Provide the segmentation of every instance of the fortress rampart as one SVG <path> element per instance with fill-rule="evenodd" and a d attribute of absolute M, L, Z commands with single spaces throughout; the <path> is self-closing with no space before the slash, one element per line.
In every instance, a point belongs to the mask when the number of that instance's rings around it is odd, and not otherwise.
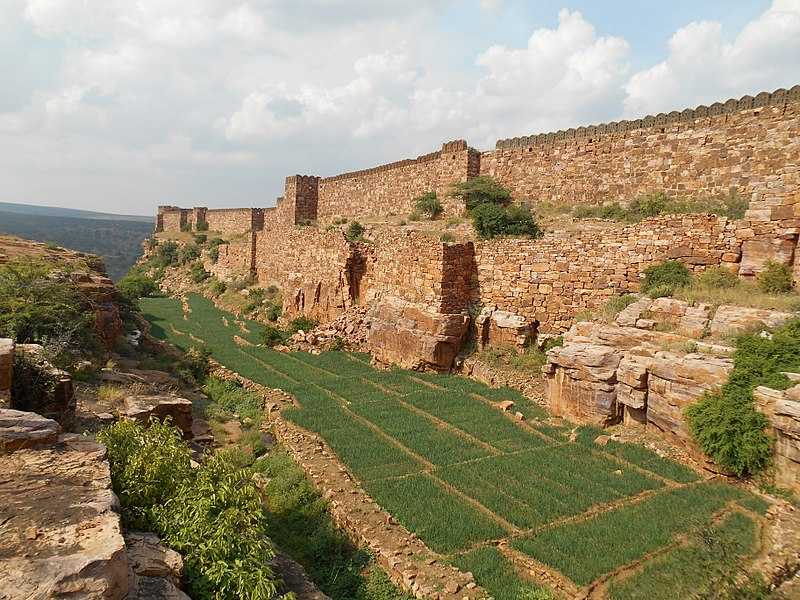
<path fill-rule="evenodd" d="M 277 283 L 283 290 L 286 313 L 307 313 L 321 319 L 333 317 L 351 305 L 368 303 L 379 307 L 377 322 L 412 323 L 430 346 L 420 350 L 434 360 L 450 355 L 437 340 L 458 338 L 458 318 L 470 305 L 482 304 L 518 315 L 542 331 L 557 332 L 567 329 L 579 312 L 600 307 L 611 295 L 638 290 L 640 273 L 649 265 L 668 259 L 679 259 L 696 271 L 722 264 L 746 278 L 756 275 L 768 259 L 791 265 L 800 280 L 800 252 L 796 252 L 800 227 L 800 85 L 793 88 L 640 119 L 498 141 L 494 150 L 480 153 L 462 140 L 445 143 L 440 150 L 424 156 L 326 178 L 309 175 L 287 176 L 283 196 L 273 209 L 159 208 L 158 230 L 195 229 L 200 222 L 213 231 L 247 235 L 224 250 L 214 270 L 222 275 L 249 269 L 263 285 Z M 323 226 L 339 218 L 368 220 L 411 213 L 415 197 L 434 190 L 444 205 L 445 216 L 463 213 L 463 208 L 446 194 L 453 184 L 480 174 L 490 175 L 510 189 L 516 202 L 572 204 L 630 200 L 645 192 L 664 191 L 676 197 L 736 193 L 750 200 L 745 219 L 736 221 L 705 215 L 662 217 L 627 226 L 605 222 L 579 221 L 567 231 L 551 231 L 538 240 L 514 239 L 446 245 L 437 238 L 391 226 L 375 226 L 370 235 L 375 244 L 348 243 L 338 228 L 327 232 Z M 386 325 L 382 345 L 395 344 Z"/>

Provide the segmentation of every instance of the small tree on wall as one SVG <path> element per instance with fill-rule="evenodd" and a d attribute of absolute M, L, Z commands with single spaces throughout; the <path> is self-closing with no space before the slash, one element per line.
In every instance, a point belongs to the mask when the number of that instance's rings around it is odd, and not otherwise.
<path fill-rule="evenodd" d="M 415 210 L 421 214 L 425 214 L 428 218 L 433 219 L 437 218 L 442 213 L 444 209 L 435 192 L 429 192 L 421 196 L 420 196 L 415 199 Z"/>
<path fill-rule="evenodd" d="M 511 193 L 489 176 L 479 176 L 454 185 L 449 195 L 463 199 L 467 213 L 471 219 L 476 232 L 483 240 L 501 236 L 539 237 L 542 233 L 527 205 L 511 205 Z"/>

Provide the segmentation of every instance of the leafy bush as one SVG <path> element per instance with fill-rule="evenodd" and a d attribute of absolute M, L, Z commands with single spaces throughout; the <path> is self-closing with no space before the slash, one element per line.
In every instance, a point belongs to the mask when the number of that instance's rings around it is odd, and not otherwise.
<path fill-rule="evenodd" d="M 178 261 L 178 246 L 173 240 L 168 240 L 159 244 L 158 244 L 155 251 L 155 255 L 151 261 L 152 266 L 156 268 L 162 268 L 176 264 Z"/>
<path fill-rule="evenodd" d="M 196 262 L 191 265 L 189 272 L 190 278 L 194 283 L 200 283 L 204 281 L 210 277 L 210 275 L 204 268 L 200 262 Z"/>
<path fill-rule="evenodd" d="M 318 322 L 315 320 L 303 315 L 297 317 L 292 320 L 289 326 L 289 330 L 291 333 L 295 333 L 299 331 L 309 332 L 317 326 Z"/>
<path fill-rule="evenodd" d="M 200 245 L 202 245 L 206 243 L 207 239 L 207 235 L 205 234 L 196 234 L 194 237 L 195 244 Z"/>
<path fill-rule="evenodd" d="M 215 296 L 219 296 L 226 292 L 227 287 L 226 283 L 215 278 L 211 282 L 209 288 L 211 294 Z"/>
<path fill-rule="evenodd" d="M 486 203 L 478 206 L 469 212 L 475 229 L 479 236 L 484 239 L 488 239 L 503 235 L 537 237 L 541 236 L 541 231 L 536 223 L 530 210 L 526 205 L 514 205 L 506 206 Z"/>
<path fill-rule="evenodd" d="M 178 374 L 184 379 L 188 381 L 200 382 L 204 381 L 209 371 L 209 359 L 211 355 L 210 351 L 204 346 L 199 347 L 194 346 L 187 349 L 178 369 Z"/>
<path fill-rule="evenodd" d="M 197 223 L 196 228 L 197 231 L 208 231 L 209 227 L 207 222 L 203 221 Z"/>
<path fill-rule="evenodd" d="M 278 302 L 273 301 L 267 305 L 265 312 L 265 316 L 268 321 L 274 322 L 278 320 L 282 314 L 283 310 L 281 304 Z"/>
<path fill-rule="evenodd" d="M 648 267 L 644 272 L 644 279 L 642 283 L 642 291 L 654 298 L 671 295 L 677 287 L 688 286 L 691 282 L 691 273 L 680 261 L 669 260 L 662 263 Z"/>
<path fill-rule="evenodd" d="M 415 199 L 414 205 L 417 212 L 427 215 L 429 219 L 435 219 L 442 213 L 444 209 L 435 192 L 429 192 Z"/>
<path fill-rule="evenodd" d="M 54 274 L 49 266 L 42 262 L 20 257 L 0 266 L 0 337 L 9 337 L 20 343 L 55 343 L 64 349 L 93 349 L 97 342 L 92 311 L 88 310 L 85 301 L 71 281 Z"/>
<path fill-rule="evenodd" d="M 169 425 L 151 421 L 149 428 L 133 422 L 121 421 L 98 434 L 98 439 L 107 445 L 114 489 L 121 501 L 124 521 L 130 526 L 146 528 L 158 532 L 166 545 L 182 554 L 185 562 L 186 578 L 191 596 L 201 600 L 272 600 L 278 592 L 279 582 L 270 566 L 274 553 L 267 529 L 267 519 L 258 488 L 235 454 L 223 451 L 195 469 L 191 468 L 189 451 L 178 430 Z"/>
<path fill-rule="evenodd" d="M 117 282 L 116 286 L 121 295 L 129 302 L 134 302 L 140 298 L 153 296 L 159 293 L 159 287 L 156 281 L 147 275 L 136 269 L 132 269 L 128 274 Z"/>
<path fill-rule="evenodd" d="M 218 262 L 219 258 L 219 250 L 218 246 L 214 246 L 208 251 L 209 257 L 212 263 L 212 264 L 216 264 Z"/>
<path fill-rule="evenodd" d="M 511 202 L 511 196 L 510 192 L 491 177 L 487 176 L 479 176 L 457 184 L 453 186 L 450 195 L 462 199 L 468 212 L 470 212 L 479 206 L 487 204 L 506 205 Z"/>
<path fill-rule="evenodd" d="M 169 424 L 153 419 L 147 428 L 135 422 L 121 420 L 98 434 L 97 439 L 107 446 L 113 487 L 120 500 L 125 527 L 151 530 L 155 527 L 153 508 L 166 502 L 174 493 L 177 486 L 191 477 L 190 452 L 181 438 L 180 431 Z"/>
<path fill-rule="evenodd" d="M 345 236 L 348 241 L 353 242 L 361 241 L 365 230 L 363 225 L 362 225 L 357 221 L 352 221 L 349 225 L 345 233 Z"/>
<path fill-rule="evenodd" d="M 192 229 L 192 224 L 187 222 L 188 223 L 182 223 L 179 229 L 183 232 L 190 232 Z"/>
<path fill-rule="evenodd" d="M 283 330 L 273 325 L 265 325 L 262 334 L 262 342 L 265 346 L 270 347 L 285 344 L 289 337 L 289 334 Z"/>
<path fill-rule="evenodd" d="M 440 235 L 440 240 L 444 243 L 454 243 L 456 240 L 455 236 L 451 233 L 447 232 L 445 232 Z"/>
<path fill-rule="evenodd" d="M 695 284 L 699 286 L 714 289 L 727 289 L 735 287 L 739 282 L 737 275 L 724 267 L 710 267 L 700 274 L 695 279 Z"/>
<path fill-rule="evenodd" d="M 791 267 L 787 265 L 768 260 L 765 265 L 763 271 L 757 275 L 757 283 L 760 290 L 766 293 L 776 294 L 787 293 L 791 291 L 793 286 L 793 275 Z"/>
<path fill-rule="evenodd" d="M 199 258 L 200 254 L 199 248 L 195 245 L 191 244 L 187 244 L 179 248 L 178 253 L 178 259 L 179 263 L 183 265 L 196 260 Z"/>
<path fill-rule="evenodd" d="M 719 392 L 706 394 L 699 402 L 687 408 L 686 413 L 691 433 L 704 452 L 725 468 L 740 476 L 757 473 L 765 468 L 771 460 L 771 439 L 765 432 L 768 425 L 768 419 L 754 407 L 752 393 L 755 387 L 762 385 L 778 389 L 784 389 L 790 386 L 790 381 L 781 373 L 800 369 L 800 320 L 794 320 L 772 332 L 771 339 L 757 334 L 744 334 L 737 338 L 734 356 L 734 368 L 727 382 Z"/>
<path fill-rule="evenodd" d="M 255 393 L 247 390 L 237 383 L 212 377 L 207 380 L 203 387 L 203 392 L 213 401 L 229 412 L 238 414 L 242 418 L 247 417 L 257 422 L 261 417 L 263 409 L 263 398 Z"/>

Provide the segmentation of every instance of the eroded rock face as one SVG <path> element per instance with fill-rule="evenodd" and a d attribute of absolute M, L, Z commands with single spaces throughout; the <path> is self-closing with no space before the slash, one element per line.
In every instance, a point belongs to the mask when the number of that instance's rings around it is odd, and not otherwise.
<path fill-rule="evenodd" d="M 622 357 L 621 353 L 612 347 L 589 343 L 575 343 L 551 349 L 547 354 L 549 363 L 546 372 L 546 391 L 551 411 L 558 416 L 563 416 L 602 426 L 610 424 L 618 420 L 619 415 L 616 400 L 616 372 Z"/>
<path fill-rule="evenodd" d="M 18 369 L 14 375 L 16 379 L 12 394 L 11 405 L 15 409 L 34 412 L 57 421 L 63 426 L 68 427 L 74 420 L 76 407 L 72 378 L 68 372 L 56 368 L 45 359 L 43 347 L 37 344 L 18 344 L 15 349 L 16 353 L 25 357 L 24 368 Z M 48 385 L 41 385 L 41 381 L 47 381 Z"/>
<path fill-rule="evenodd" d="M 490 346 L 515 346 L 521 351 L 535 334 L 535 325 L 522 316 L 508 311 L 500 310 L 493 306 L 483 308 L 475 321 L 478 344 L 480 349 Z"/>
<path fill-rule="evenodd" d="M 461 314 L 444 314 L 431 311 L 392 297 L 381 299 L 370 312 L 371 327 L 368 334 L 367 342 L 376 360 L 384 364 L 395 364 L 406 369 L 423 369 L 448 370 L 451 366 L 467 330 L 469 316 Z"/>
<path fill-rule="evenodd" d="M 758 387 L 754 392 L 754 398 L 759 409 L 766 414 L 773 428 L 773 433 L 775 437 L 775 454 L 774 458 L 776 485 L 790 489 L 800 494 L 800 384 L 786 390 L 776 390 L 762 386 Z"/>
<path fill-rule="evenodd" d="M 111 489 L 110 473 L 103 446 L 74 435 L 56 435 L 54 422 L 43 423 L 38 415 L 16 411 L 0 411 L 0 434 L 10 428 L 18 428 L 14 436 L 18 450 L 0 453 L 0 522 L 4 524 L 0 531 L 0 598 L 70 598 L 116 600 L 125 598 L 128 592 L 128 565 L 116 507 L 118 502 Z M 28 428 L 28 441 L 19 432 Z"/>

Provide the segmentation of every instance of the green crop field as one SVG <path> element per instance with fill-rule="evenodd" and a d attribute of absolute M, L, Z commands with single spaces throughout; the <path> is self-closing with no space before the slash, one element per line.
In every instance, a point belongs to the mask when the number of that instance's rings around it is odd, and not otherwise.
<path fill-rule="evenodd" d="M 547 412 L 515 390 L 490 387 L 459 376 L 371 368 L 368 355 L 337 352 L 319 354 L 280 353 L 258 345 L 261 326 L 218 310 L 209 300 L 191 294 L 187 316 L 177 300 L 165 298 L 142 299 L 141 305 L 155 335 L 183 349 L 204 346 L 219 363 L 262 385 L 285 390 L 296 397 L 300 407 L 284 409 L 284 418 L 321 435 L 374 499 L 433 550 L 472 574 L 497 600 L 526 597 L 540 588 L 516 571 L 515 563 L 542 563 L 579 588 L 613 575 L 608 586 L 610 598 L 640 598 L 646 581 L 665 582 L 663 592 L 668 598 L 670 577 L 684 574 L 687 584 L 703 576 L 693 532 L 714 526 L 722 537 L 735 541 L 740 555 L 751 553 L 766 506 L 761 499 L 729 484 L 702 481 L 700 475 L 641 446 L 612 442 L 602 447 L 593 443 L 600 431 L 589 427 L 578 428 L 576 441 L 569 441 L 570 427 L 549 422 Z M 511 400 L 526 419 L 521 422 L 496 407 L 500 400 Z M 236 336 L 254 345 L 237 343 Z"/>

